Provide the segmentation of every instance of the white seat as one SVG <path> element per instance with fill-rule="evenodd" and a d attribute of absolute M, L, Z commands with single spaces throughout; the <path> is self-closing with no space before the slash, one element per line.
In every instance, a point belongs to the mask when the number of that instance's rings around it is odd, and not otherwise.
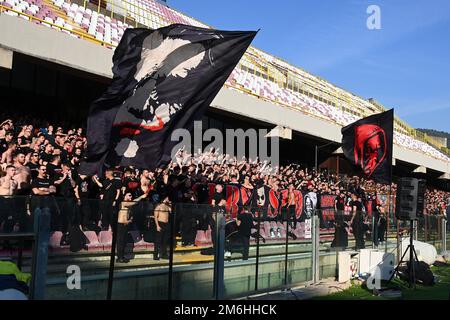
<path fill-rule="evenodd" d="M 103 41 L 103 35 L 99 32 L 97 32 L 95 37 L 96 37 L 97 40 Z"/>
<path fill-rule="evenodd" d="M 75 15 L 74 21 L 79 24 L 81 24 L 81 23 L 83 16 L 81 12 L 77 12 L 76 17 Z"/>
<path fill-rule="evenodd" d="M 92 24 L 89 26 L 88 33 L 94 36 L 96 35 L 96 25 Z"/>

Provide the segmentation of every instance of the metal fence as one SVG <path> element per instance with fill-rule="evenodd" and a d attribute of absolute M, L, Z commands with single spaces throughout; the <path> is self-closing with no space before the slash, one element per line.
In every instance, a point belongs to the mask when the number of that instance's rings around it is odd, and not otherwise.
<path fill-rule="evenodd" d="M 355 216 L 349 212 L 331 209 L 316 210 L 309 216 L 284 207 L 276 213 L 266 208 L 239 208 L 248 215 L 230 213 L 224 208 L 188 203 L 172 205 L 170 214 L 148 201 L 116 205 L 98 200 L 86 200 L 79 202 L 60 198 L 1 197 L 0 256 L 15 261 L 23 271 L 32 273 L 29 297 L 35 299 L 228 299 L 318 282 L 325 278 L 336 278 L 339 251 L 373 248 L 399 255 L 399 242 L 408 235 L 407 222 L 398 221 L 390 215 L 375 215 L 359 211 Z M 445 251 L 449 233 L 445 219 L 440 216 L 425 216 L 416 221 L 415 238 L 433 245 L 439 253 Z M 114 223 L 125 208 L 131 223 Z M 158 212 L 160 233 L 156 229 L 155 212 Z M 117 262 L 118 254 L 125 258 Z"/>

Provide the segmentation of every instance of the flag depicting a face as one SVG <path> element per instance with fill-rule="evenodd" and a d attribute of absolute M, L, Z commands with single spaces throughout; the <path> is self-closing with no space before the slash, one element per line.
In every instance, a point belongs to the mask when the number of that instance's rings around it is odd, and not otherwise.
<path fill-rule="evenodd" d="M 197 68 L 205 58 L 211 59 L 205 63 L 212 63 L 211 53 L 207 56 L 206 48 L 200 43 L 191 43 L 190 41 L 176 38 L 164 37 L 160 32 L 155 31 L 144 39 L 141 54 L 141 60 L 138 64 L 134 77 L 137 83 L 131 95 L 119 109 L 113 123 L 114 137 L 118 141 L 114 150 L 119 157 L 134 158 L 139 150 L 141 142 L 146 140 L 146 135 L 156 131 L 160 131 L 183 106 L 188 95 L 184 94 L 181 89 L 184 82 L 190 78 L 190 73 Z"/>
<path fill-rule="evenodd" d="M 383 161 L 386 155 L 387 144 L 386 135 L 383 129 L 376 125 L 365 124 L 355 127 L 355 141 L 354 152 L 355 160 L 361 167 L 368 178 L 369 178 L 375 170 Z"/>
<path fill-rule="evenodd" d="M 113 81 L 104 94 L 92 104 L 88 121 L 88 138 L 87 159 L 82 163 L 80 171 L 86 174 L 95 174 L 104 167 L 119 166 L 134 166 L 138 168 L 155 168 L 167 164 L 171 159 L 172 148 L 179 142 L 171 140 L 171 133 L 178 128 L 190 129 L 195 121 L 200 119 L 250 44 L 257 32 L 221 31 L 178 24 L 154 30 L 137 28 L 126 30 L 113 56 Z"/>
<path fill-rule="evenodd" d="M 357 121 L 347 126 L 342 129 L 342 147 L 345 157 L 353 164 L 361 169 L 367 177 L 381 183 L 390 184 L 392 180 L 392 172 L 391 172 L 393 148 L 393 109 L 385 112 L 367 117 Z"/>

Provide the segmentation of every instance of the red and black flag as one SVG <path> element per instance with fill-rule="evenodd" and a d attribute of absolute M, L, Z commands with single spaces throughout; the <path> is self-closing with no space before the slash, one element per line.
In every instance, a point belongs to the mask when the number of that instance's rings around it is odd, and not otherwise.
<path fill-rule="evenodd" d="M 134 166 L 138 168 L 153 168 L 167 164 L 171 161 L 172 148 L 179 142 L 171 140 L 171 133 L 178 128 L 191 129 L 195 120 L 200 119 L 235 67 L 255 36 L 257 32 L 237 31 L 220 31 L 179 24 L 174 24 L 169 26 L 154 30 L 139 28 L 127 29 L 113 55 L 113 80 L 104 94 L 91 105 L 88 119 L 87 130 L 88 145 L 86 158 L 80 168 L 80 172 L 88 175 L 100 172 L 106 167 L 119 166 Z"/>
<path fill-rule="evenodd" d="M 389 184 L 392 182 L 392 166 L 393 144 L 393 130 L 394 112 L 392 108 L 391 110 L 364 118 L 342 128 L 342 147 L 344 155 L 353 164 L 361 168 L 367 177 L 380 183 Z"/>

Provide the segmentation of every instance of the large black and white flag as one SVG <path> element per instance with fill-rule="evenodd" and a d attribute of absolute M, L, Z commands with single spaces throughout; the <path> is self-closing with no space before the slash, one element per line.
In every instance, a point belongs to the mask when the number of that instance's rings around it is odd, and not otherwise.
<path fill-rule="evenodd" d="M 106 92 L 91 105 L 87 128 L 87 136 L 88 140 L 87 157 L 82 163 L 79 171 L 89 175 L 101 172 L 104 167 L 119 166 L 132 166 L 151 169 L 168 163 L 171 159 L 171 150 L 178 142 L 171 140 L 171 134 L 175 129 L 182 128 L 190 129 L 194 121 L 200 119 L 248 47 L 255 36 L 257 32 L 221 31 L 179 24 L 175 24 L 155 30 L 138 28 L 126 30 L 113 56 L 113 80 Z"/>

